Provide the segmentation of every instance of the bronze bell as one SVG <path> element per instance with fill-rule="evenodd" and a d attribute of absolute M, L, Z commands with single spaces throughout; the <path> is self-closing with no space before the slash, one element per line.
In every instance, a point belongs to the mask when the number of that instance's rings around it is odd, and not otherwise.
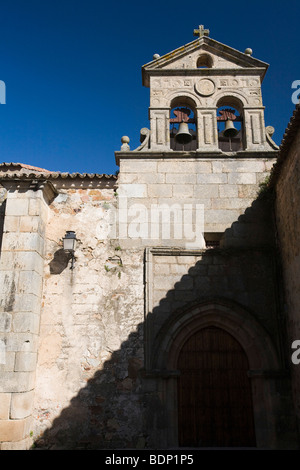
<path fill-rule="evenodd" d="M 192 140 L 192 136 L 189 131 L 188 125 L 189 124 L 185 122 L 181 122 L 177 133 L 175 137 L 176 142 L 183 145 L 190 143 Z"/>
<path fill-rule="evenodd" d="M 224 137 L 229 138 L 233 138 L 237 135 L 239 131 L 235 128 L 232 120 L 228 119 L 225 124 L 225 129 L 223 132 Z"/>

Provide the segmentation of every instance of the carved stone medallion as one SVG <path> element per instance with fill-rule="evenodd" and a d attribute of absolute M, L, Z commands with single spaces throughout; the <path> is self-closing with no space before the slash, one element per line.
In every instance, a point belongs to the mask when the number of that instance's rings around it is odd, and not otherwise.
<path fill-rule="evenodd" d="M 199 80 L 198 80 L 195 85 L 196 92 L 202 96 L 209 96 L 213 94 L 215 90 L 215 84 L 213 80 L 207 78 L 203 78 Z"/>

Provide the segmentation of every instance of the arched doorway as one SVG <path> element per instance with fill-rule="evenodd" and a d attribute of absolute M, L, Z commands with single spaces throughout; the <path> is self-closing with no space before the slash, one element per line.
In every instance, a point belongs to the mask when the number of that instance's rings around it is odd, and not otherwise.
<path fill-rule="evenodd" d="M 225 331 L 215 327 L 206 327 L 191 335 L 183 345 L 178 358 L 178 368 L 180 375 L 178 382 L 178 432 L 179 446 L 184 447 L 252 447 L 256 445 L 255 438 L 251 385 L 247 373 L 249 366 L 247 356 L 238 341 Z"/>
<path fill-rule="evenodd" d="M 281 436 L 277 436 L 275 416 L 281 413 L 278 401 L 278 394 L 274 385 L 274 378 L 278 377 L 281 372 L 280 361 L 272 340 L 267 332 L 252 315 L 239 305 L 226 299 L 215 299 L 217 300 L 199 303 L 177 313 L 164 325 L 154 343 L 150 371 L 155 371 L 157 378 L 157 386 L 167 418 L 166 425 L 160 437 L 160 441 L 166 447 L 178 447 L 181 443 L 178 415 L 178 382 L 183 371 L 179 370 L 181 352 L 184 346 L 191 337 L 201 331 L 213 327 L 220 330 L 226 334 L 241 347 L 249 362 L 248 374 L 252 392 L 256 442 L 256 448 L 277 448 Z"/>

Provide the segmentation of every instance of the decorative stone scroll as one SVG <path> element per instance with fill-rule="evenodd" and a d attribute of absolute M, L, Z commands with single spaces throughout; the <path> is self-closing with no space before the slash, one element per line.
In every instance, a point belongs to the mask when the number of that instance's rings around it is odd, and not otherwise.
<path fill-rule="evenodd" d="M 149 150 L 150 140 L 150 130 L 147 128 L 142 128 L 140 131 L 140 139 L 141 145 L 134 150 L 135 151 Z"/>
<path fill-rule="evenodd" d="M 266 132 L 266 137 L 267 141 L 273 149 L 278 150 L 279 148 L 279 146 L 273 141 L 272 137 L 275 131 L 275 128 L 272 126 L 267 126 L 265 130 Z"/>

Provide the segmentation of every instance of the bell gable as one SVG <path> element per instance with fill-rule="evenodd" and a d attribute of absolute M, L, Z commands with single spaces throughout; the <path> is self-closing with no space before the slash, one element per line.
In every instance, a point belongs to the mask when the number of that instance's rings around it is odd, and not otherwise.
<path fill-rule="evenodd" d="M 262 81 L 269 66 L 268 64 L 260 60 L 253 58 L 251 49 L 246 49 L 243 53 L 235 49 L 206 36 L 204 36 L 161 56 L 155 55 L 153 60 L 142 67 L 143 85 L 149 86 L 149 76 L 156 75 L 172 74 L 172 70 L 175 75 L 181 74 L 208 74 L 213 75 L 222 71 L 225 73 L 226 71 L 233 72 L 236 68 L 241 74 L 243 70 L 251 75 L 255 70 L 255 74 L 260 76 Z"/>

